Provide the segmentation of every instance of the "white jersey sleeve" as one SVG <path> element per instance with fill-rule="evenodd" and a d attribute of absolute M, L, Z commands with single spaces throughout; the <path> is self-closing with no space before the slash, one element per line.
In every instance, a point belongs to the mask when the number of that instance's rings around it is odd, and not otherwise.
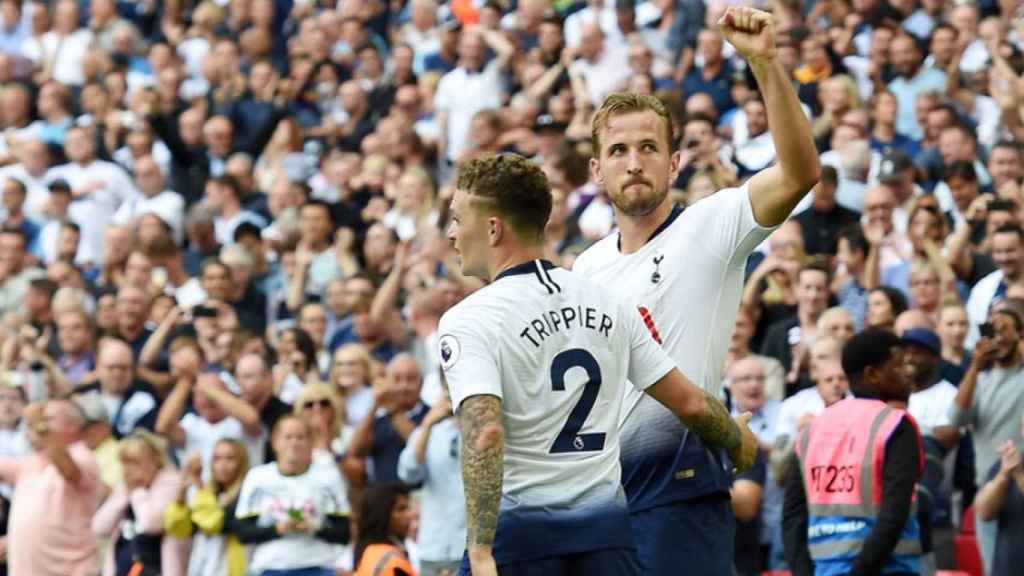
<path fill-rule="evenodd" d="M 721 260 L 727 261 L 739 256 L 745 259 L 775 228 L 760 226 L 754 217 L 748 183 L 738 188 L 727 188 L 697 202 L 686 210 L 693 210 L 692 218 L 687 218 L 690 236 L 699 238 L 706 248 Z"/>
<path fill-rule="evenodd" d="M 676 365 L 654 338 L 644 324 L 640 314 L 624 307 L 621 316 L 627 323 L 630 343 L 628 377 L 629 381 L 636 390 L 643 391 L 656 383 L 674 369 Z"/>
<path fill-rule="evenodd" d="M 457 412 L 465 398 L 477 395 L 492 395 L 503 399 L 500 367 L 498 359 L 498 346 L 482 327 L 481 315 L 471 307 L 467 306 L 450 310 L 441 319 L 438 330 L 438 352 L 451 397 L 453 409 Z"/>

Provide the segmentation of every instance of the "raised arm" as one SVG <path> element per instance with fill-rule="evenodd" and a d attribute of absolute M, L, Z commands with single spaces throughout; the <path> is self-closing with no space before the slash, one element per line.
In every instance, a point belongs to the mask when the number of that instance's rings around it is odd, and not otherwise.
<path fill-rule="evenodd" d="M 462 445 L 462 469 L 465 491 L 467 526 L 467 549 L 474 576 L 496 576 L 497 572 L 492 553 L 500 505 L 503 481 L 504 430 L 501 414 L 501 399 L 491 395 L 475 395 L 464 400 L 458 410 L 464 441 Z"/>
<path fill-rule="evenodd" d="M 197 391 L 206 395 L 222 408 L 229 416 L 238 420 L 243 426 L 245 434 L 250 437 L 259 437 L 262 431 L 262 424 L 259 413 L 252 405 L 224 388 L 208 384 L 208 380 L 201 380 L 197 385 Z"/>
<path fill-rule="evenodd" d="M 138 363 L 139 367 L 153 367 L 159 359 L 160 353 L 167 341 L 171 333 L 181 322 L 184 316 L 184 311 L 181 307 L 176 305 L 167 314 L 150 337 L 146 341 L 140 353 Z"/>
<path fill-rule="evenodd" d="M 498 65 L 504 69 L 515 55 L 516 49 L 514 45 L 500 31 L 487 29 L 482 27 L 477 28 L 487 46 L 496 53 Z"/>
<path fill-rule="evenodd" d="M 973 262 L 971 258 L 971 238 L 972 226 L 968 223 L 987 219 L 988 204 L 992 199 L 991 195 L 979 195 L 969 206 L 964 215 L 967 223 L 953 231 L 948 238 L 946 244 L 946 259 L 954 270 L 958 278 L 965 280 L 969 278 L 973 270 Z"/>
<path fill-rule="evenodd" d="M 647 393 L 670 410 L 708 445 L 728 450 L 731 459 L 739 471 L 744 471 L 753 466 L 757 454 L 758 442 L 755 436 L 747 429 L 746 423 L 750 418 L 749 414 L 742 415 L 734 420 L 724 405 L 709 393 L 691 383 L 678 369 L 674 369 L 646 390 Z"/>
<path fill-rule="evenodd" d="M 380 325 L 391 328 L 386 330 L 391 341 L 395 344 L 401 346 L 405 344 L 408 339 L 408 332 L 401 321 L 393 322 L 397 309 L 396 305 L 400 294 L 403 280 L 410 267 L 411 261 L 411 244 L 403 241 L 397 248 L 392 269 L 381 284 L 372 301 L 369 313 L 370 318 Z"/>
<path fill-rule="evenodd" d="M 983 337 L 977 342 L 968 368 L 954 398 L 954 402 L 950 409 L 950 419 L 952 424 L 956 426 L 964 426 L 971 423 L 973 412 L 973 401 L 978 377 L 985 365 L 994 360 L 997 351 L 994 341 L 990 338 Z"/>
<path fill-rule="evenodd" d="M 881 285 L 881 252 L 885 236 L 884 228 L 878 223 L 866 225 L 863 229 L 865 238 L 868 242 L 869 248 L 866 258 L 862 285 L 867 290 L 871 290 Z"/>
<path fill-rule="evenodd" d="M 974 502 L 978 517 L 983 520 L 992 521 L 997 520 L 1008 495 L 1012 484 L 1016 482 L 1019 488 L 1024 485 L 1024 468 L 1022 464 L 1021 455 L 1012 441 L 1006 440 L 997 449 L 1000 456 L 1000 465 L 994 477 L 986 483 L 976 496 Z"/>
<path fill-rule="evenodd" d="M 193 380 L 187 377 L 179 379 L 159 410 L 154 428 L 156 433 L 166 438 L 174 447 L 179 448 L 183 447 L 186 439 L 185 431 L 179 423 L 185 408 L 186 403 L 192 388 Z"/>
<path fill-rule="evenodd" d="M 305 301 L 306 297 L 306 291 L 307 275 L 313 260 L 313 255 L 308 249 L 300 248 L 295 251 L 295 264 L 293 272 L 289 282 L 286 303 L 288 310 L 296 313 Z"/>
<path fill-rule="evenodd" d="M 769 13 L 746 7 L 729 7 L 718 23 L 722 34 L 748 62 L 759 86 L 765 105 L 778 160 L 776 164 L 760 171 L 749 180 L 749 191 L 755 220 L 763 226 L 774 226 L 783 222 L 803 197 L 818 181 L 820 170 L 818 155 L 812 135 L 810 122 L 804 113 L 786 70 L 776 57 L 774 18 Z"/>
<path fill-rule="evenodd" d="M 46 434 L 42 437 L 45 454 L 55 466 L 62 477 L 71 484 L 78 485 L 82 478 L 82 473 L 81 469 L 72 457 L 68 450 L 68 445 L 63 441 L 54 437 L 52 434 Z"/>

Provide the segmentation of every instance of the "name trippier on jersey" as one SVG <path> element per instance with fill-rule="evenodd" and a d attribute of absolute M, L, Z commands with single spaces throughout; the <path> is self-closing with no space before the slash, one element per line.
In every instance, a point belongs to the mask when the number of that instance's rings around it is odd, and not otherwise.
<path fill-rule="evenodd" d="M 592 307 L 572 306 L 559 308 L 546 311 L 537 318 L 530 320 L 519 334 L 520 338 L 526 339 L 537 348 L 541 348 L 541 343 L 550 336 L 560 332 L 580 327 L 593 330 L 609 338 L 613 323 L 611 316 L 603 313 Z"/>

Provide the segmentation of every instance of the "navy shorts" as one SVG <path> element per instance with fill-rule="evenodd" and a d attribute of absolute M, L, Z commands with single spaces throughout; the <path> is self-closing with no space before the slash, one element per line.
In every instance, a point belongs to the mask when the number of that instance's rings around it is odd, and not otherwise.
<path fill-rule="evenodd" d="M 695 500 L 677 502 L 631 514 L 631 522 L 642 575 L 656 576 L 684 573 L 688 576 L 719 576 L 731 574 L 734 556 L 735 521 L 728 494 L 718 494 Z"/>
<path fill-rule="evenodd" d="M 556 556 L 521 562 L 498 565 L 499 576 L 637 576 L 641 574 L 637 560 L 636 550 L 631 548 L 614 548 L 569 555 Z M 468 559 L 464 556 L 459 572 L 459 576 L 471 576 Z"/>

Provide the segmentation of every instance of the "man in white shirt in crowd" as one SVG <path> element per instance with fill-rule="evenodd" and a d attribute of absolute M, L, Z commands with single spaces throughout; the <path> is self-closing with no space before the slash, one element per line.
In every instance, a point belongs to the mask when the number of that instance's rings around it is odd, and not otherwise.
<path fill-rule="evenodd" d="M 459 42 L 459 56 L 458 67 L 446 74 L 438 85 L 435 102 L 441 134 L 439 141 L 440 152 L 447 161 L 453 162 L 461 156 L 467 147 L 470 124 L 474 115 L 481 110 L 501 107 L 501 97 L 504 91 L 503 73 L 516 49 L 499 31 L 473 27 L 463 29 Z M 496 57 L 490 62 L 485 61 L 488 47 L 496 53 Z"/>
<path fill-rule="evenodd" d="M 816 387 L 804 389 L 783 401 L 775 428 L 776 438 L 775 450 L 778 451 L 781 445 L 791 447 L 799 432 L 815 417 L 823 412 L 825 408 L 837 402 L 847 396 L 849 391 L 849 382 L 838 361 L 833 361 L 817 366 L 813 375 Z M 776 461 L 773 453 L 773 463 Z"/>
<path fill-rule="evenodd" d="M 153 157 L 148 155 L 137 159 L 135 166 L 135 178 L 140 194 L 123 203 L 112 219 L 117 225 L 131 225 L 144 215 L 151 213 L 155 214 L 170 227 L 175 240 L 179 242 L 184 238 L 184 201 L 179 193 L 165 189 L 165 174 Z"/>
<path fill-rule="evenodd" d="M 901 337 L 904 344 L 904 359 L 914 390 L 909 399 L 907 411 L 915 418 L 922 436 L 935 438 L 947 451 L 955 446 L 959 437 L 957 428 L 953 426 L 949 417 L 949 409 L 958 393 L 956 387 L 939 376 L 939 366 L 941 359 L 941 341 L 933 331 L 925 328 L 917 328 L 906 331 Z"/>
<path fill-rule="evenodd" d="M 258 214 L 243 208 L 242 199 L 243 190 L 237 180 L 230 176 L 216 176 L 207 180 L 205 186 L 205 200 L 218 214 L 214 222 L 216 238 L 221 245 L 234 244 L 234 231 L 242 222 L 249 222 L 261 228 L 267 225 L 266 221 Z"/>
<path fill-rule="evenodd" d="M 748 173 L 760 171 L 776 160 L 776 150 L 772 135 L 768 131 L 768 123 L 766 110 L 764 102 L 760 98 L 754 97 L 743 105 L 749 137 L 742 145 L 738 146 L 735 152 L 736 160 L 740 167 Z"/>
<path fill-rule="evenodd" d="M 46 176 L 51 180 L 60 179 L 66 180 L 71 186 L 73 199 L 70 214 L 72 218 L 82 229 L 82 241 L 87 260 L 98 262 L 103 251 L 103 241 L 105 230 L 111 222 L 114 214 L 123 203 L 138 195 L 136 188 L 126 172 L 116 164 L 97 159 L 92 129 L 73 127 L 66 132 L 64 149 L 70 163 L 53 167 Z"/>
<path fill-rule="evenodd" d="M 598 107 L 607 95 L 622 88 L 631 74 L 626 44 L 607 42 L 598 22 L 584 24 L 581 41 L 578 52 L 581 57 L 572 64 L 572 71 L 580 74 L 584 81 L 587 93 L 594 107 Z"/>
<path fill-rule="evenodd" d="M 81 86 L 85 80 L 83 61 L 93 40 L 93 34 L 87 27 L 83 27 L 79 9 L 80 3 L 75 0 L 60 0 L 54 9 L 53 28 L 42 36 L 42 51 L 41 58 L 52 59 L 52 73 L 53 79 L 67 86 Z M 39 61 L 38 66 L 44 66 L 45 62 Z"/>
<path fill-rule="evenodd" d="M 17 162 L 0 168 L 0 182 L 11 177 L 23 182 L 28 192 L 24 207 L 24 211 L 29 217 L 41 222 L 48 216 L 54 216 L 46 213 L 49 195 L 47 174 L 51 157 L 50 151 L 45 142 L 37 138 L 19 141 L 11 151 Z"/>
<path fill-rule="evenodd" d="M 1006 297 L 1011 286 L 1024 285 L 1024 231 L 1016 224 L 1011 223 L 997 228 L 991 237 L 991 250 L 992 258 L 998 269 L 984 277 L 974 285 L 966 304 L 969 324 L 966 346 L 972 350 L 980 337 L 979 326 L 988 319 L 994 304 Z"/>
<path fill-rule="evenodd" d="M 171 365 L 178 378 L 174 388 L 160 407 L 155 426 L 155 432 L 167 438 L 172 447 L 180 451 L 181 461 L 185 461 L 197 453 L 202 457 L 204 474 L 209 474 L 216 443 L 222 439 L 232 438 L 241 440 L 247 447 L 251 462 L 263 462 L 263 438 L 259 427 L 250 428 L 248 433 L 242 421 L 252 422 L 259 418 L 256 410 L 244 400 L 231 393 L 218 375 L 213 373 L 195 374 L 201 364 L 202 354 L 197 344 L 191 339 L 180 337 L 171 342 Z M 195 411 L 182 414 L 190 397 Z"/>

